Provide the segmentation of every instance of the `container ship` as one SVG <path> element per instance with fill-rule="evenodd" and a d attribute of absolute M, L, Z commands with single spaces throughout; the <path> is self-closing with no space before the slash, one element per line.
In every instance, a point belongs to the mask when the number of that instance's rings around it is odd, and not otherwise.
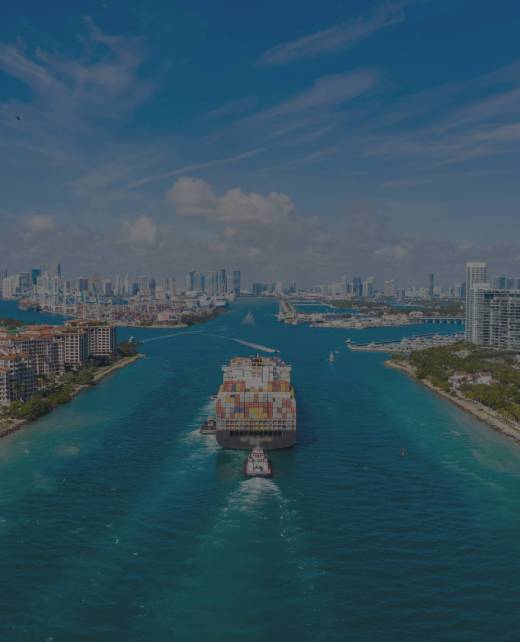
<path fill-rule="evenodd" d="M 236 357 L 223 367 L 223 382 L 218 391 L 215 404 L 216 416 L 216 438 L 221 447 L 235 449 L 250 449 L 256 447 L 267 449 L 278 449 L 292 447 L 296 440 L 296 402 L 293 387 L 290 380 L 291 367 L 278 358 L 257 357 Z"/>

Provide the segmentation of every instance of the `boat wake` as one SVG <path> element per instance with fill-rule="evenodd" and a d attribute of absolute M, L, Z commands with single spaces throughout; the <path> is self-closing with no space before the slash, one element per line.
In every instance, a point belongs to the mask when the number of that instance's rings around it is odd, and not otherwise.
<path fill-rule="evenodd" d="M 143 344 L 184 336 L 189 336 L 193 335 L 200 336 L 204 336 L 226 340 L 231 341 L 253 348 L 253 349 L 269 353 L 275 353 L 280 351 L 278 349 L 246 341 L 238 338 L 195 331 L 188 332 L 178 332 L 174 334 L 160 335 L 162 336 L 148 338 L 141 341 Z"/>
<path fill-rule="evenodd" d="M 210 452 L 217 452 L 220 448 L 217 443 L 214 435 L 201 435 L 200 428 L 203 422 L 210 416 L 214 415 L 215 407 L 215 401 L 210 397 L 203 406 L 198 411 L 194 419 L 189 426 L 190 430 L 181 440 L 186 443 L 200 443 L 202 450 L 198 450 L 191 453 L 190 459 L 196 459 Z"/>
<path fill-rule="evenodd" d="M 191 335 L 199 335 L 204 333 L 193 331 L 189 332 L 178 332 L 165 335 L 162 335 L 141 340 L 140 339 L 140 343 L 144 344 L 163 340 L 168 339 L 175 338 L 180 336 Z"/>
<path fill-rule="evenodd" d="M 269 353 L 274 353 L 279 352 L 279 350 L 275 348 L 271 348 L 263 345 L 249 342 L 239 339 L 233 338 L 229 338 L 232 340 L 240 344 L 262 351 Z"/>
<path fill-rule="evenodd" d="M 244 515 L 257 516 L 263 512 L 259 508 L 265 503 L 270 502 L 274 499 L 279 503 L 281 502 L 281 492 L 277 485 L 272 479 L 260 478 L 252 478 L 241 481 L 237 489 L 230 493 L 224 506 L 222 506 L 212 530 L 212 535 L 217 534 L 221 536 L 243 523 Z"/>

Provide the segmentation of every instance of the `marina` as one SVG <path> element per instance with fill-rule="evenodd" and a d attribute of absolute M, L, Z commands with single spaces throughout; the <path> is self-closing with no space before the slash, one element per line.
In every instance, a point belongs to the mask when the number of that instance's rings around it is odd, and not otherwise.
<path fill-rule="evenodd" d="M 429 334 L 419 336 L 405 337 L 398 341 L 388 341 L 372 342 L 364 344 L 354 343 L 350 340 L 345 341 L 349 350 L 363 352 L 377 352 L 401 354 L 409 354 L 414 351 L 423 350 L 434 347 L 446 346 L 459 342 L 465 338 L 462 333 L 449 334 L 451 335 Z"/>

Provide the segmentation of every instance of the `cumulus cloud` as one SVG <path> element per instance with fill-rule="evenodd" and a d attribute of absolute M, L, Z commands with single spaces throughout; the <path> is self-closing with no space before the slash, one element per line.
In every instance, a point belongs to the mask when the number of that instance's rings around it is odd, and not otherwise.
<path fill-rule="evenodd" d="M 383 247 L 378 249 L 374 251 L 374 256 L 381 258 L 387 258 L 399 260 L 408 257 L 409 253 L 409 249 L 402 244 L 395 244 Z"/>
<path fill-rule="evenodd" d="M 294 204 L 286 194 L 274 192 L 264 195 L 252 192 L 247 193 L 238 188 L 230 189 L 221 196 L 216 195 L 211 186 L 202 179 L 190 177 L 184 177 L 177 180 L 167 194 L 167 198 L 175 207 L 177 214 L 184 217 L 201 217 L 216 223 L 230 223 L 239 224 L 250 223 L 262 225 L 270 225 L 283 221 L 287 221 L 294 211 Z"/>
<path fill-rule="evenodd" d="M 140 216 L 132 221 L 125 221 L 124 226 L 125 239 L 129 244 L 138 245 L 152 246 L 156 244 L 158 235 L 158 231 L 157 226 L 149 216 Z"/>
<path fill-rule="evenodd" d="M 24 220 L 24 227 L 30 232 L 39 233 L 51 231 L 56 228 L 56 221 L 52 215 L 32 215 Z"/>

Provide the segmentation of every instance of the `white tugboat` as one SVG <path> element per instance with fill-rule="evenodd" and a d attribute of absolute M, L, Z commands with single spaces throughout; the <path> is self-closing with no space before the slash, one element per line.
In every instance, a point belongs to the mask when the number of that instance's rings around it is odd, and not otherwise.
<path fill-rule="evenodd" d="M 259 477 L 268 478 L 272 476 L 272 467 L 271 463 L 265 454 L 262 448 L 255 446 L 244 462 L 244 475 L 247 477 Z"/>

